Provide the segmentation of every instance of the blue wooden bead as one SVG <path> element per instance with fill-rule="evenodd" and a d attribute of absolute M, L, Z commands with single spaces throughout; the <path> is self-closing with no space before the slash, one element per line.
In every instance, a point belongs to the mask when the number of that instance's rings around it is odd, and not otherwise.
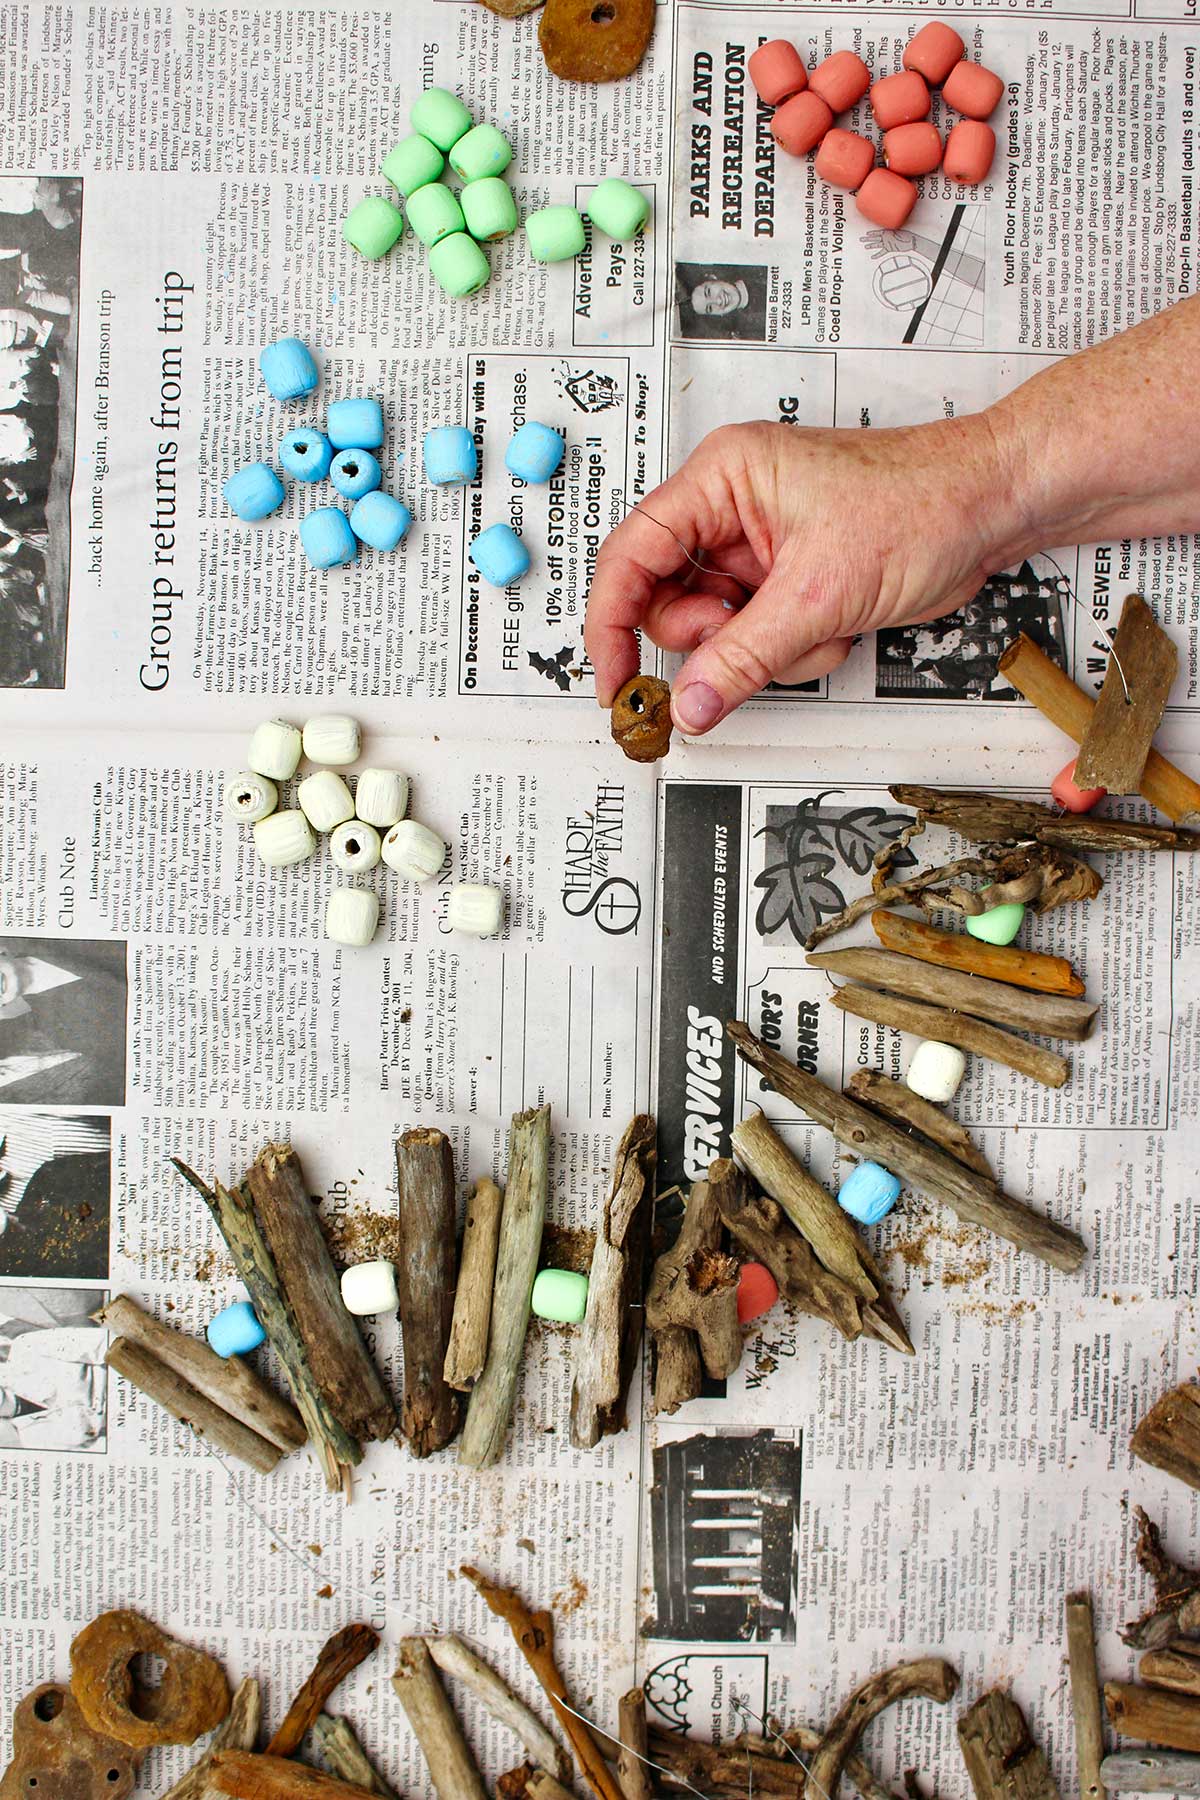
<path fill-rule="evenodd" d="M 497 587 L 504 588 L 520 580 L 530 567 L 530 557 L 521 540 L 507 523 L 497 523 L 483 531 L 473 542 L 468 551 L 469 557 L 486 581 Z"/>
<path fill-rule="evenodd" d="M 902 1184 L 898 1178 L 874 1161 L 864 1161 L 856 1166 L 842 1183 L 837 1194 L 838 1203 L 849 1215 L 861 1223 L 869 1225 L 877 1224 L 890 1213 L 900 1196 Z"/>
<path fill-rule="evenodd" d="M 287 474 L 302 483 L 315 483 L 328 477 L 333 454 L 332 448 L 324 434 L 309 428 L 299 428 L 287 434 L 281 441 L 278 453 L 280 463 Z"/>
<path fill-rule="evenodd" d="M 358 543 L 346 514 L 336 507 L 320 507 L 309 513 L 301 520 L 299 529 L 301 541 L 309 562 L 318 569 L 326 569 L 348 563 L 357 556 Z"/>
<path fill-rule="evenodd" d="M 319 371 L 311 352 L 303 342 L 293 337 L 284 337 L 268 345 L 261 351 L 259 359 L 260 372 L 271 394 L 278 400 L 286 402 L 305 397 L 315 391 L 319 382 Z"/>
<path fill-rule="evenodd" d="M 469 430 L 462 426 L 438 426 L 426 431 L 423 446 L 424 467 L 428 480 L 435 485 L 466 484 L 474 480 L 478 471 L 478 457 L 474 438 Z"/>
<path fill-rule="evenodd" d="M 408 532 L 412 517 L 410 509 L 394 497 L 376 488 L 362 497 L 352 509 L 349 520 L 351 528 L 357 537 L 371 548 L 381 551 L 393 551 Z"/>
<path fill-rule="evenodd" d="M 217 1314 L 209 1323 L 206 1334 L 210 1347 L 222 1358 L 249 1353 L 264 1344 L 266 1333 L 250 1301 L 240 1301 L 230 1305 Z"/>
<path fill-rule="evenodd" d="M 382 473 L 378 459 L 368 451 L 359 449 L 348 449 L 340 452 L 332 461 L 330 473 L 334 489 L 345 498 L 356 501 L 381 485 Z"/>
<path fill-rule="evenodd" d="M 376 450 L 382 446 L 384 439 L 384 421 L 382 408 L 379 402 L 371 397 L 344 399 L 332 402 L 328 409 L 326 428 L 327 435 L 335 450 L 350 449 Z"/>
<path fill-rule="evenodd" d="M 550 427 L 530 419 L 520 427 L 511 440 L 505 455 L 505 463 L 510 472 L 531 485 L 548 482 L 561 463 L 565 449 L 563 437 Z"/>
<path fill-rule="evenodd" d="M 279 477 L 269 465 L 259 462 L 239 469 L 224 482 L 223 493 L 227 503 L 236 516 L 245 521 L 259 521 L 273 513 L 283 504 L 285 492 Z"/>

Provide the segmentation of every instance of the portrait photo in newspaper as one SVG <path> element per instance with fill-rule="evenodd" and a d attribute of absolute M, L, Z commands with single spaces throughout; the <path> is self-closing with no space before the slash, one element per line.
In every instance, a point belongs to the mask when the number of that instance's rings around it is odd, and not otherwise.
<path fill-rule="evenodd" d="M 676 262 L 675 267 L 675 303 L 680 338 L 717 341 L 765 341 L 769 269 L 763 265 Z"/>
<path fill-rule="evenodd" d="M 103 1452 L 106 1447 L 107 1407 L 106 1330 L 92 1322 L 92 1315 L 103 1305 L 107 1295 L 98 1288 L 0 1286 L 0 1450 Z"/>
<path fill-rule="evenodd" d="M 0 1278 L 99 1280 L 107 1277 L 111 1165 L 111 1120 L 105 1116 L 71 1116 L 0 1106 Z"/>
<path fill-rule="evenodd" d="M 105 1106 L 124 1104 L 126 1079 L 126 943 L 122 940 L 65 941 L 51 938 L 0 937 L 0 1104 Z"/>

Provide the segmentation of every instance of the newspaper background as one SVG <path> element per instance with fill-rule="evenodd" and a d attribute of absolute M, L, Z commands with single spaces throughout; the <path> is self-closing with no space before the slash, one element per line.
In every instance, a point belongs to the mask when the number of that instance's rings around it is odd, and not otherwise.
<path fill-rule="evenodd" d="M 769 696 L 655 773 L 620 763 L 590 702 L 581 613 L 594 543 L 712 425 L 739 416 L 875 427 L 979 406 L 1051 359 L 1193 289 L 1195 20 L 1180 8 L 664 5 L 639 75 L 608 90 L 570 89 L 546 75 L 530 18 L 514 25 L 450 0 L 405 9 L 13 5 L 0 18 L 1 201 L 40 175 L 71 222 L 50 235 L 30 212 L 0 217 L 33 274 L 59 367 L 58 444 L 35 465 L 49 498 L 37 688 L 6 652 L 0 707 L 0 940 L 71 978 L 45 990 L 77 1035 L 17 1068 L 0 1097 L 11 1220 L 0 1240 L 0 1320 L 65 1337 L 67 1406 L 0 1453 L 0 1711 L 65 1664 L 72 1634 L 101 1606 L 132 1604 L 263 1680 L 276 1718 L 330 1629 L 369 1616 L 388 1642 L 335 1700 L 405 1793 L 429 1790 L 384 1675 L 403 1630 L 460 1629 L 529 1694 L 516 1653 L 453 1571 L 468 1558 L 555 1607 L 576 1702 L 607 1725 L 636 1672 L 660 1722 L 726 1738 L 749 1708 L 818 1722 L 872 1667 L 941 1649 L 962 1669 L 964 1697 L 1010 1680 L 1064 1782 L 1072 1767 L 1060 1624 L 1064 1592 L 1093 1587 L 1106 1674 L 1129 1668 L 1114 1629 L 1141 1604 L 1125 1499 L 1145 1503 L 1181 1553 L 1198 1524 L 1195 1499 L 1127 1458 L 1130 1424 L 1195 1358 L 1195 887 L 1182 857 L 1114 861 L 1098 903 L 1035 925 L 1030 941 L 1072 955 L 1106 1008 L 1061 1095 L 973 1071 L 958 1108 L 1014 1188 L 1087 1236 L 1091 1255 L 1073 1280 L 1022 1263 L 910 1197 L 879 1236 L 919 1354 L 911 1364 L 772 1314 L 728 1390 L 580 1455 L 566 1448 L 570 1339 L 534 1333 L 505 1463 L 484 1477 L 375 1446 L 345 1510 L 302 1459 L 243 1482 L 97 1366 L 85 1322 L 100 1295 L 127 1287 L 194 1329 L 237 1288 L 206 1216 L 163 1169 L 169 1151 L 224 1174 L 274 1134 L 295 1140 L 343 1254 L 388 1244 L 392 1137 L 415 1117 L 449 1131 L 461 1180 L 502 1167 L 507 1114 L 537 1097 L 555 1103 L 554 1223 L 568 1233 L 592 1222 L 614 1140 L 635 1106 L 659 1111 L 665 1176 L 684 1156 L 676 1033 L 681 1000 L 711 976 L 710 826 L 728 828 L 721 1016 L 778 1014 L 826 1078 L 903 1063 L 903 1048 L 824 1010 L 765 859 L 798 809 L 885 808 L 888 779 L 974 781 L 1030 791 L 1067 756 L 1061 740 L 1004 693 L 965 696 L 962 646 L 1038 625 L 1081 681 L 1099 684 L 1103 647 L 1066 590 L 1099 611 L 1140 585 L 1175 630 L 1183 667 L 1161 738 L 1196 769 L 1197 619 L 1190 539 L 1055 551 L 996 585 L 957 639 L 865 644 L 816 692 Z M 779 162 L 743 70 L 758 39 L 784 32 L 811 57 L 850 46 L 884 69 L 921 17 L 945 10 L 1009 84 L 995 177 L 967 206 L 928 188 L 905 242 L 876 243 L 803 163 Z M 347 257 L 336 229 L 429 81 L 453 86 L 514 135 L 519 206 L 576 198 L 615 167 L 652 193 L 655 223 L 627 257 L 593 241 L 577 264 L 538 269 L 516 239 L 493 252 L 494 282 L 466 309 L 443 301 L 409 238 L 384 266 Z M 219 785 L 267 703 L 289 716 L 342 705 L 365 723 L 370 758 L 414 775 L 414 812 L 449 838 L 453 860 L 431 894 L 384 876 L 380 940 L 354 957 L 322 939 L 327 860 L 268 881 L 219 809 Z M 328 395 L 361 388 L 387 397 L 390 465 L 418 520 L 401 554 L 319 578 L 296 556 L 294 487 L 282 518 L 245 529 L 223 515 L 220 480 L 302 418 L 266 401 L 253 366 L 261 343 L 287 329 L 318 346 Z M 949 1709 L 915 1705 L 875 1730 L 870 1755 L 889 1779 L 914 1766 L 952 1797 L 967 1792 Z M 514 613 L 475 600 L 463 549 L 476 524 L 517 508 L 537 562 Z M 20 1220 L 46 1157 L 70 1154 L 105 1220 L 61 1244 Z M 678 1529 L 701 1481 L 754 1502 L 727 1547 L 739 1562 L 706 1580 L 680 1554 Z M 564 425 L 570 451 L 561 483 L 530 493 L 497 472 L 519 409 Z M 480 432 L 482 484 L 435 495 L 418 474 L 431 408 Z M 444 934 L 445 885 L 459 874 L 501 878 L 509 896 L 505 938 L 471 945 Z M 734 271 L 736 313 L 697 315 L 684 277 Z M 468 1702 L 462 1712 L 492 1774 L 516 1753 Z M 836 1173 L 831 1144 L 785 1113 L 779 1122 L 823 1176 Z M 142 1785 L 161 1791 L 188 1753 L 151 1757 Z M 756 1101 L 730 1070 L 722 1122 Z M 394 1320 L 375 1341 L 393 1381 L 400 1365 Z M 692 175 L 694 127 L 712 130 L 706 174 Z"/>

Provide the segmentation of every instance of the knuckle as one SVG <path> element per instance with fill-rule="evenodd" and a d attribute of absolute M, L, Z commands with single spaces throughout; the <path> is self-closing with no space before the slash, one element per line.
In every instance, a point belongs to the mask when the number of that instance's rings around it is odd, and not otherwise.
<path fill-rule="evenodd" d="M 735 637 L 727 641 L 713 640 L 709 648 L 713 659 L 727 679 L 725 685 L 733 688 L 740 693 L 747 694 L 758 692 L 773 680 L 773 672 L 765 660 L 745 641 Z"/>

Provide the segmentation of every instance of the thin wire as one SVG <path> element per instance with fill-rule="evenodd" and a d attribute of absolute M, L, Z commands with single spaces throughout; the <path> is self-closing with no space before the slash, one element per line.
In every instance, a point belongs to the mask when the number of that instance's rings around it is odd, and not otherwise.
<path fill-rule="evenodd" d="M 748 593 L 753 591 L 751 585 L 742 578 L 729 571 L 716 568 L 698 558 L 665 522 L 648 513 L 640 502 L 628 502 L 622 495 L 617 497 L 628 513 L 635 511 L 668 532 L 691 563 L 701 572 L 724 577 L 733 581 Z"/>
<path fill-rule="evenodd" d="M 686 1788 L 700 1800 L 711 1800 L 702 1790 L 697 1788 L 685 1777 L 657 1763 L 615 1735 L 597 1722 L 581 1712 L 560 1696 L 553 1696 L 553 1704 L 570 1713 L 591 1729 L 599 1732 L 621 1749 L 668 1779 Z"/>
<path fill-rule="evenodd" d="M 1077 596 L 1066 573 L 1053 557 L 1043 551 L 1042 556 L 1056 570 L 1066 586 L 1066 594 L 1074 606 L 1089 617 L 1108 648 L 1111 659 L 1117 668 L 1125 694 L 1126 703 L 1132 705 L 1133 697 L 1123 667 L 1117 655 L 1114 640 L 1105 626 L 1091 607 L 1085 605 Z"/>
<path fill-rule="evenodd" d="M 772 1725 L 767 1715 L 756 1713 L 741 1696 L 736 1694 L 731 1697 L 731 1705 L 749 1721 L 758 1723 L 763 1731 L 781 1744 L 787 1752 L 799 1765 L 806 1775 L 806 1786 L 810 1786 L 823 1800 L 830 1800 L 830 1796 L 822 1786 L 813 1780 L 811 1767 L 792 1744 Z"/>

